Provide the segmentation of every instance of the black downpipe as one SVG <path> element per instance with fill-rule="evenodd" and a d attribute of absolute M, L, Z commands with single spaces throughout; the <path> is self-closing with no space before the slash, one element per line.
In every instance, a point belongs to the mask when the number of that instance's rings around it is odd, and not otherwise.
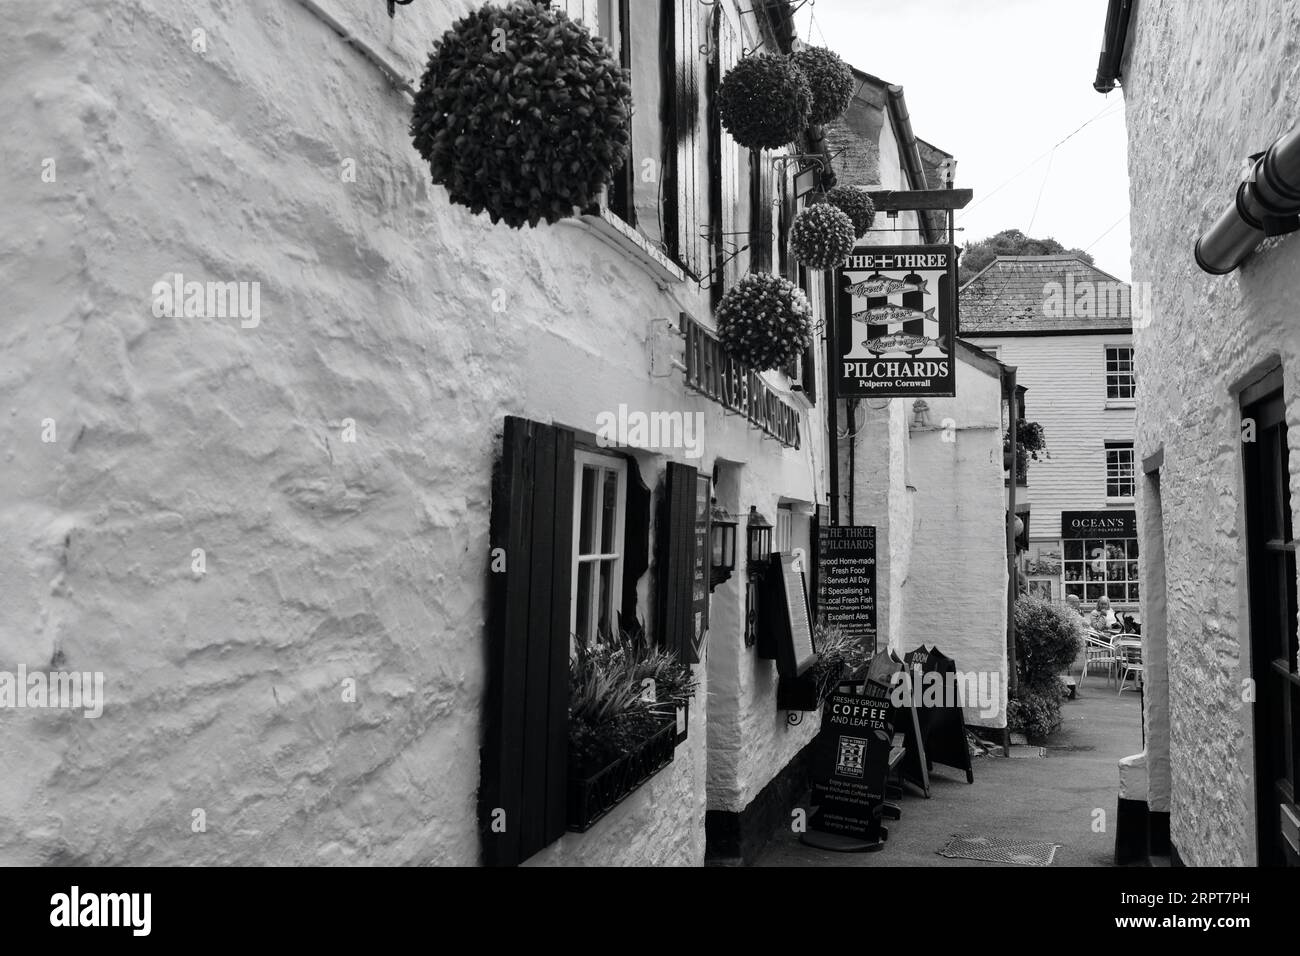
<path fill-rule="evenodd" d="M 1275 141 L 1265 153 L 1251 156 L 1256 161 L 1248 178 L 1238 186 L 1233 202 L 1196 241 L 1194 255 L 1198 266 L 1205 272 L 1218 275 L 1230 273 L 1240 266 L 1266 237 L 1286 234 L 1300 228 L 1300 127 Z"/>

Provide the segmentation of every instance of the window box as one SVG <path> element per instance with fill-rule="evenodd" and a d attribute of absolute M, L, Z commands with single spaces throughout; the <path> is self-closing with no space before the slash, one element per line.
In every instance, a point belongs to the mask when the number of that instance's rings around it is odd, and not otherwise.
<path fill-rule="evenodd" d="M 573 832 L 585 832 L 644 783 L 673 761 L 677 735 L 677 720 L 675 716 L 664 717 L 660 726 L 632 750 L 600 768 L 581 768 L 570 764 L 567 782 L 567 828 Z"/>

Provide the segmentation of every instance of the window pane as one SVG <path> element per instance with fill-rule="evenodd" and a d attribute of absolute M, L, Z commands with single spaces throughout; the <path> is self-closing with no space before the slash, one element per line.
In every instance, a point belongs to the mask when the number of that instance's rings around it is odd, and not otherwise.
<path fill-rule="evenodd" d="M 1125 586 L 1122 584 L 1107 584 L 1107 596 L 1112 602 L 1125 600 Z"/>
<path fill-rule="evenodd" d="M 1130 558 L 1137 558 L 1139 555 L 1137 539 L 1129 539 L 1126 541 L 1127 549 L 1127 556 Z"/>
<path fill-rule="evenodd" d="M 581 516 L 578 549 L 580 555 L 594 553 L 594 531 L 598 474 L 597 469 L 587 466 L 582 469 Z"/>
<path fill-rule="evenodd" d="M 613 634 L 614 630 L 613 625 L 612 590 L 613 560 L 599 562 L 600 584 L 600 593 L 598 609 L 599 619 L 599 633 L 603 635 Z"/>
<path fill-rule="evenodd" d="M 1088 584 L 1085 599 L 1090 602 L 1104 595 L 1104 585 L 1098 584 Z"/>
<path fill-rule="evenodd" d="M 1079 560 L 1083 555 L 1081 542 L 1077 540 L 1067 540 L 1065 543 L 1065 558 L 1068 560 Z"/>
<path fill-rule="evenodd" d="M 1132 583 L 1127 586 L 1129 602 L 1139 602 L 1139 585 L 1135 583 Z"/>
<path fill-rule="evenodd" d="M 1067 594 L 1072 594 L 1081 598 L 1083 595 L 1083 584 L 1070 583 L 1065 585 L 1065 590 Z"/>
<path fill-rule="evenodd" d="M 618 473 L 612 470 L 604 471 L 603 492 L 601 553 L 612 553 L 616 548 L 615 535 L 617 521 Z"/>
<path fill-rule="evenodd" d="M 576 634 L 579 641 L 590 642 L 594 636 L 591 618 L 591 603 L 592 581 L 595 568 L 593 562 L 581 562 L 578 571 Z"/>

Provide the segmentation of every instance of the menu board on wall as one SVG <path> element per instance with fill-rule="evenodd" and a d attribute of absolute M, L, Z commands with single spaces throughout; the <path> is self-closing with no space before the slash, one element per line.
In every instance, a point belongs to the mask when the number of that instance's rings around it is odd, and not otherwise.
<path fill-rule="evenodd" d="M 779 598 L 775 612 L 774 629 L 776 658 L 779 675 L 786 677 L 795 677 L 803 673 L 816 659 L 803 572 L 796 567 L 796 558 L 790 554 L 773 554 L 772 559 L 773 569 L 769 574 L 777 579 L 771 583 L 772 593 Z"/>
<path fill-rule="evenodd" d="M 876 528 L 872 526 L 823 526 L 818 529 L 818 613 L 827 625 L 837 627 L 850 636 L 858 638 L 869 652 L 875 653 L 877 638 L 876 603 Z"/>
<path fill-rule="evenodd" d="M 710 550 L 711 484 L 709 476 L 702 474 L 697 476 L 694 518 L 695 551 L 692 572 L 692 610 L 694 655 L 697 662 L 702 659 L 702 652 L 709 625 L 710 581 Z"/>

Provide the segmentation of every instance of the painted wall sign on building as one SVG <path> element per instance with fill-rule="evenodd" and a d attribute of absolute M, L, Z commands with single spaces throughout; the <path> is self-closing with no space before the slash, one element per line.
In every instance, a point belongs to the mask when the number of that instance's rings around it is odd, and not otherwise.
<path fill-rule="evenodd" d="M 875 653 L 877 637 L 876 604 L 876 528 L 872 526 L 823 526 L 818 529 L 818 612 L 828 625 L 838 627 L 850 636 L 857 637 L 868 651 Z"/>
<path fill-rule="evenodd" d="M 957 250 L 952 245 L 922 245 L 918 246 L 858 246 L 838 272 L 837 371 L 832 377 L 838 398 L 887 397 L 956 396 L 955 334 L 957 322 Z"/>
<path fill-rule="evenodd" d="M 1063 539 L 1137 538 L 1136 514 L 1134 510 L 1101 510 L 1099 511 L 1061 511 L 1061 529 Z"/>

